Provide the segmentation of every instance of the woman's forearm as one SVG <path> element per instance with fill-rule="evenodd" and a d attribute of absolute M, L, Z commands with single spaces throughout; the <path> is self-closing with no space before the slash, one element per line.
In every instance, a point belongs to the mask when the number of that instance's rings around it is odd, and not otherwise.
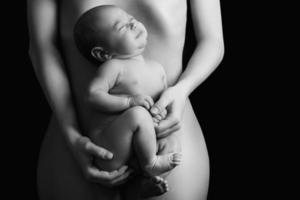
<path fill-rule="evenodd" d="M 35 47 L 31 45 L 29 52 L 36 75 L 38 79 L 50 106 L 52 109 L 56 119 L 59 123 L 68 142 L 75 141 L 78 136 L 80 136 L 78 129 L 77 122 L 72 100 L 71 98 L 69 82 L 67 78 L 66 74 L 62 67 L 63 65 L 62 60 L 58 51 L 54 46 L 48 45 L 46 49 L 46 47 L 41 48 Z"/>
<path fill-rule="evenodd" d="M 191 13 L 194 26 L 196 41 L 197 39 L 197 46 L 185 70 L 179 78 L 178 84 L 188 95 L 198 86 L 214 71 L 221 61 L 223 57 L 224 51 L 223 36 L 221 14 L 220 0 L 190 0 L 191 8 Z"/>
<path fill-rule="evenodd" d="M 207 39 L 200 42 L 197 46 L 185 70 L 181 75 L 178 80 L 176 85 L 181 87 L 185 91 L 188 96 L 208 77 L 216 68 L 220 63 L 223 57 L 224 53 L 224 47 L 223 42 L 211 39 Z"/>
<path fill-rule="evenodd" d="M 62 128 L 63 132 L 67 139 L 67 142 L 73 142 L 80 134 L 78 131 L 77 121 L 71 97 L 70 90 L 69 81 L 66 74 L 60 52 L 57 47 L 58 30 L 57 25 L 58 13 L 59 9 L 56 0 L 28 0 L 27 5 L 28 13 L 27 11 L 29 36 L 29 53 L 35 72 L 50 105 L 59 124 Z"/>

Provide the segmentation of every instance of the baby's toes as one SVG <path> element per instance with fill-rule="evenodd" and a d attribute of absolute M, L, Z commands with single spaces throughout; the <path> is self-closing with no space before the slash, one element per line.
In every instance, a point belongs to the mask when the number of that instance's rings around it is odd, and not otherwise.
<path fill-rule="evenodd" d="M 164 179 L 162 177 L 158 176 L 154 176 L 153 175 L 152 180 L 155 184 L 159 184 L 159 183 L 163 182 Z"/>
<path fill-rule="evenodd" d="M 165 191 L 169 191 L 168 181 L 165 179 L 163 179 L 162 183 L 162 187 L 163 187 Z"/>
<path fill-rule="evenodd" d="M 176 166 L 180 164 L 182 160 L 182 154 L 180 153 L 173 153 L 172 155 L 171 153 L 170 160 L 171 164 L 175 165 Z"/>
<path fill-rule="evenodd" d="M 167 182 L 166 182 L 165 186 L 164 184 L 165 190 L 167 193 L 169 190 L 169 186 Z"/>
<path fill-rule="evenodd" d="M 168 181 L 165 179 L 159 176 L 154 176 L 153 178 L 153 182 L 158 185 L 160 185 L 161 188 L 162 186 L 163 191 L 167 192 L 169 190 Z"/>

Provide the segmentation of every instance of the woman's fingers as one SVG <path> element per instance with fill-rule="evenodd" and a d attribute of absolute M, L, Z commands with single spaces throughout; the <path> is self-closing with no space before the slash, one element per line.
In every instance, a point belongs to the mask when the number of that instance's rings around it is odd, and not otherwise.
<path fill-rule="evenodd" d="M 173 133 L 177 131 L 181 128 L 179 123 L 177 124 L 176 124 L 170 128 L 169 128 L 162 132 L 158 132 L 156 135 L 158 139 L 166 137 Z"/>
<path fill-rule="evenodd" d="M 113 186 L 117 184 L 121 184 L 121 182 L 125 182 L 127 177 L 132 173 L 132 170 L 125 171 L 129 168 L 126 166 L 124 166 L 117 170 L 111 171 L 113 172 L 101 171 L 97 168 L 93 166 L 89 166 L 86 173 L 86 178 L 91 181 L 94 182 L 104 184 L 108 186 Z"/>
<path fill-rule="evenodd" d="M 128 177 L 132 174 L 133 170 L 129 170 L 124 173 L 115 178 L 111 181 L 110 182 L 111 185 L 114 186 L 120 185 L 126 182 Z"/>
<path fill-rule="evenodd" d="M 159 123 L 160 121 L 156 118 L 154 117 L 152 118 L 154 123 Z"/>
<path fill-rule="evenodd" d="M 159 114 L 164 111 L 170 102 L 169 101 L 167 98 L 163 98 L 163 95 L 152 107 L 150 111 L 152 115 L 156 115 Z"/>
<path fill-rule="evenodd" d="M 123 166 L 117 170 L 111 171 L 113 172 L 102 171 L 97 168 L 90 159 L 94 156 L 97 159 L 111 159 L 113 156 L 113 154 L 105 149 L 98 146 L 93 143 L 89 138 L 85 137 L 82 137 L 78 139 L 78 143 L 80 147 L 80 150 L 84 153 L 78 154 L 81 155 L 81 166 L 83 170 L 83 172 L 87 180 L 98 183 L 108 186 L 112 186 L 120 184 L 126 181 L 127 177 L 129 176 L 132 171 L 133 170 L 127 170 L 129 166 Z"/>
<path fill-rule="evenodd" d="M 167 115 L 167 110 L 165 109 L 163 109 L 159 115 L 163 118 L 161 119 L 165 119 Z"/>
<path fill-rule="evenodd" d="M 159 121 L 161 121 L 163 119 L 161 115 L 159 114 L 156 115 L 152 117 L 156 119 Z"/>
<path fill-rule="evenodd" d="M 86 169 L 85 176 L 89 181 L 91 181 L 101 183 L 102 183 L 109 180 L 109 173 L 105 171 L 101 171 L 97 168 L 91 165 Z"/>
<path fill-rule="evenodd" d="M 113 155 L 112 153 L 107 150 L 96 145 L 89 140 L 85 144 L 85 148 L 86 152 L 87 152 L 92 155 L 97 157 L 98 158 L 105 159 L 107 160 L 112 159 Z"/>
<path fill-rule="evenodd" d="M 156 132 L 159 133 L 165 132 L 166 130 L 171 128 L 176 125 L 179 125 L 180 120 L 176 117 L 175 116 L 170 114 L 167 118 L 161 121 L 160 121 L 159 125 L 156 129 Z"/>

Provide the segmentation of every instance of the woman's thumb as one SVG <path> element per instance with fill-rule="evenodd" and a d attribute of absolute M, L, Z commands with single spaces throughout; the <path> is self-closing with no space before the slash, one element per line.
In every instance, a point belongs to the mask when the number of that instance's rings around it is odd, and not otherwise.
<path fill-rule="evenodd" d="M 103 148 L 98 146 L 95 144 L 91 142 L 89 142 L 87 148 L 88 152 L 89 152 L 95 156 L 102 159 L 112 159 L 113 155 L 112 153 Z"/>
<path fill-rule="evenodd" d="M 150 110 L 150 112 L 154 115 L 161 113 L 166 107 L 167 107 L 168 103 L 164 98 L 160 98 L 152 107 Z"/>

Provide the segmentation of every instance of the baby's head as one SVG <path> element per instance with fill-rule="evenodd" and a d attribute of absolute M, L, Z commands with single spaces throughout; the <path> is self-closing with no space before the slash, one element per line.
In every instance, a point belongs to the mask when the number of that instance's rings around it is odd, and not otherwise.
<path fill-rule="evenodd" d="M 79 19 L 75 25 L 74 30 L 74 40 L 79 50 L 86 58 L 94 63 L 104 62 L 112 58 L 129 58 L 140 54 L 144 51 L 147 41 L 147 32 L 143 24 L 127 13 L 123 10 L 113 5 L 106 5 L 93 8 L 84 13 Z"/>

